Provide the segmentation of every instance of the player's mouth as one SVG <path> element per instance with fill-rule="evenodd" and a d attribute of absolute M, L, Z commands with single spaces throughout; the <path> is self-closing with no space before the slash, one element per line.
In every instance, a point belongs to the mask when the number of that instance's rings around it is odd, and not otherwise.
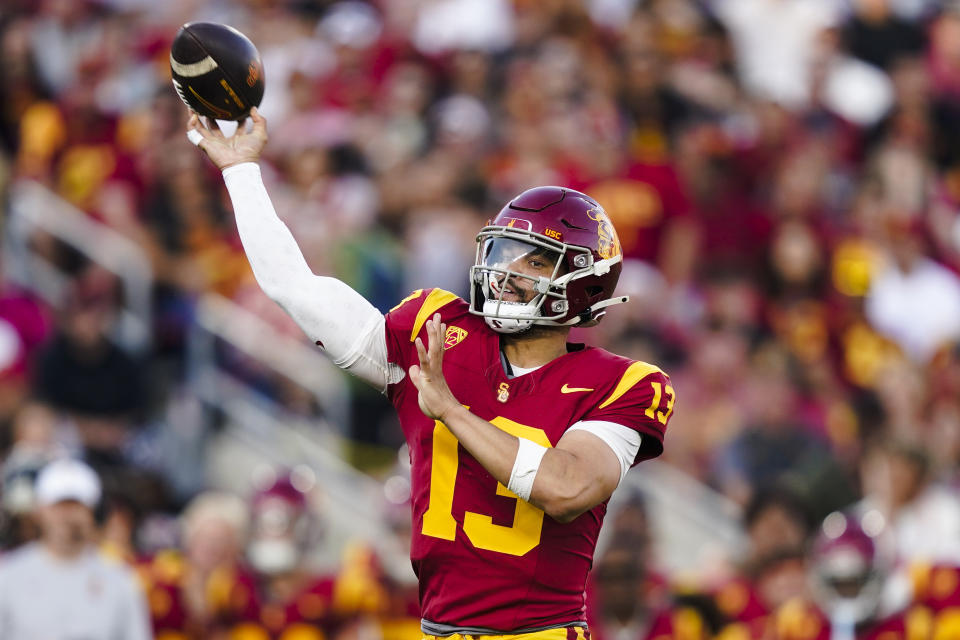
<path fill-rule="evenodd" d="M 516 286 L 514 279 L 507 279 L 502 285 L 502 294 L 498 285 L 494 282 L 492 288 L 494 293 L 498 294 L 497 298 L 504 302 L 527 303 L 527 292 Z"/>

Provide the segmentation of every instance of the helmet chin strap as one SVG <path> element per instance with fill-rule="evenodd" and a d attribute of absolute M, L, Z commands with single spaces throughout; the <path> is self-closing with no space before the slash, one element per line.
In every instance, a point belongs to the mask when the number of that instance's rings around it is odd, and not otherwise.
<path fill-rule="evenodd" d="M 586 321 L 581 323 L 582 317 L 595 318 L 599 317 L 594 315 L 598 311 L 607 307 L 628 302 L 630 296 L 619 296 L 601 301 L 593 305 L 589 308 L 579 315 L 561 324 L 555 323 L 561 326 L 570 326 L 577 325 L 583 327 L 592 326 L 597 322 Z"/>
<path fill-rule="evenodd" d="M 629 296 L 617 296 L 599 302 L 591 306 L 586 312 L 593 312 L 608 307 L 629 302 Z"/>

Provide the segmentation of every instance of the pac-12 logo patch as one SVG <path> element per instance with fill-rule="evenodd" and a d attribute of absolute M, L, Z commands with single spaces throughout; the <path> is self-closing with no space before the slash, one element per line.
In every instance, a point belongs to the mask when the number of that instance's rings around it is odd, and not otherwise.
<path fill-rule="evenodd" d="M 446 330 L 444 344 L 444 350 L 450 349 L 458 344 L 466 338 L 468 334 L 467 330 L 454 326 L 449 326 Z"/>

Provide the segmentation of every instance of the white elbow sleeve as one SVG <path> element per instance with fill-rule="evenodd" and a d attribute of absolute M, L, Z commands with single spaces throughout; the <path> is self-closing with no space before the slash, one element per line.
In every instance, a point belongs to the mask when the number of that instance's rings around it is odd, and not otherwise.
<path fill-rule="evenodd" d="M 599 438 L 610 447 L 617 457 L 620 464 L 620 478 L 621 482 L 631 467 L 639 450 L 642 438 L 638 432 L 622 425 L 605 421 L 580 421 L 571 426 L 568 431 L 580 430 L 585 431 Z"/>
<path fill-rule="evenodd" d="M 524 438 L 519 438 L 519 446 L 507 488 L 525 501 L 529 501 L 536 476 L 543 458 L 546 453 L 547 448 Z"/>
<path fill-rule="evenodd" d="M 385 331 L 385 318 L 378 314 L 366 327 L 358 333 L 354 342 L 343 354 L 333 360 L 334 364 L 358 377 L 371 383 L 378 387 L 382 392 L 386 391 L 387 386 L 401 381 L 405 375 L 404 369 L 388 362 L 388 358 Z"/>

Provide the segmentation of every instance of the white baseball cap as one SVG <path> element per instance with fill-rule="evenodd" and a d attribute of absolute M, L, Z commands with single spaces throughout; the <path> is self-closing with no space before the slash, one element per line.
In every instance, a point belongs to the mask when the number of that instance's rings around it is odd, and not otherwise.
<path fill-rule="evenodd" d="M 77 501 L 91 508 L 95 507 L 101 498 L 101 484 L 99 478 L 94 470 L 80 460 L 64 459 L 50 463 L 41 470 L 37 477 L 35 488 L 35 501 L 40 506 L 50 505 L 65 501 Z"/>

